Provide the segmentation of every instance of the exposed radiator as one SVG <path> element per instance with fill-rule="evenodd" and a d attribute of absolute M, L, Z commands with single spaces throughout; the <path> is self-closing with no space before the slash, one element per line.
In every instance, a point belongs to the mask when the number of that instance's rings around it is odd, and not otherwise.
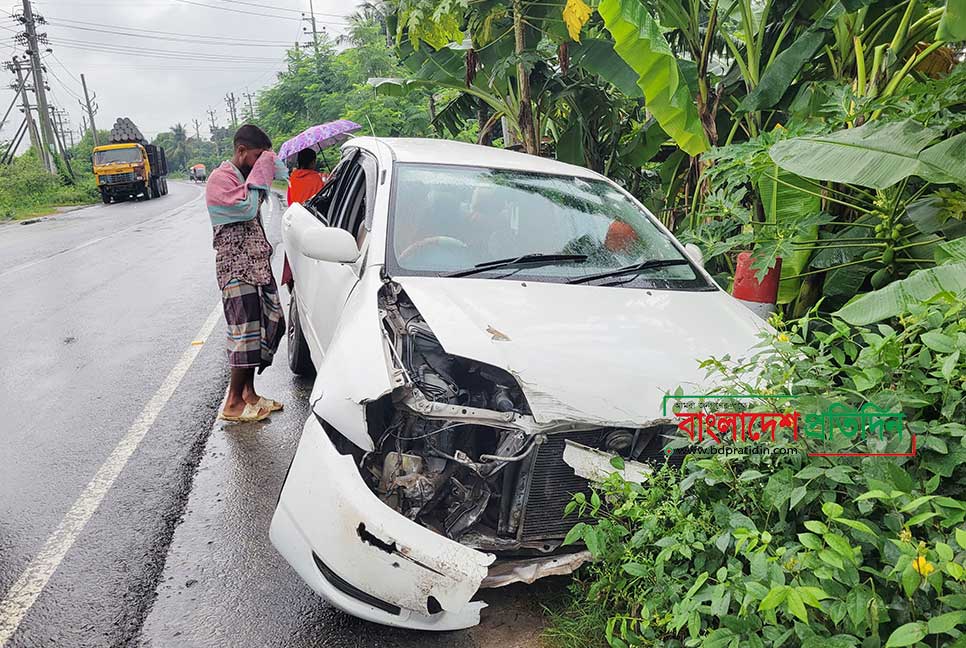
<path fill-rule="evenodd" d="M 536 450 L 529 476 L 528 492 L 517 537 L 519 541 L 562 539 L 578 520 L 575 512 L 564 518 L 564 509 L 575 493 L 582 492 L 589 496 L 591 489 L 588 481 L 574 474 L 574 470 L 564 462 L 562 457 L 566 439 L 593 448 L 602 447 L 601 442 L 608 430 L 602 429 L 549 435 L 546 441 Z M 677 468 L 683 463 L 684 455 L 680 451 L 668 457 L 663 453 L 663 447 L 675 430 L 674 425 L 659 426 L 649 437 L 643 437 L 641 442 L 648 445 L 637 456 L 638 460 L 659 466 L 666 462 Z"/>
<path fill-rule="evenodd" d="M 550 435 L 537 451 L 531 468 L 529 490 L 518 535 L 519 541 L 562 539 L 578 520 L 575 513 L 564 519 L 564 508 L 576 492 L 583 492 L 589 496 L 591 490 L 587 479 L 576 476 L 573 469 L 563 461 L 562 456 L 566 439 L 593 447 L 600 441 L 601 430 Z"/>

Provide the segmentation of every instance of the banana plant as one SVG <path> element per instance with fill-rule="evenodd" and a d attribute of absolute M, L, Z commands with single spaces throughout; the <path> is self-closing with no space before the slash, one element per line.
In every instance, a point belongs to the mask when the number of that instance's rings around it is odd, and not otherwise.
<path fill-rule="evenodd" d="M 843 296 L 853 295 L 871 272 L 871 287 L 878 289 L 901 277 L 910 269 L 926 268 L 937 262 L 937 249 L 948 238 L 962 235 L 963 229 L 955 223 L 932 225 L 936 218 L 935 198 L 926 191 L 937 184 L 966 187 L 966 133 L 943 138 L 941 130 L 927 127 L 907 119 L 895 122 L 870 122 L 860 127 L 824 134 L 795 137 L 775 143 L 769 151 L 772 161 L 784 172 L 807 180 L 805 184 L 788 182 L 778 175 L 775 180 L 788 190 L 828 202 L 842 214 L 858 214 L 846 227 L 826 231 L 827 238 L 799 242 L 799 251 L 816 252 L 809 272 L 799 272 L 798 277 L 822 274 L 826 279 L 827 293 Z"/>

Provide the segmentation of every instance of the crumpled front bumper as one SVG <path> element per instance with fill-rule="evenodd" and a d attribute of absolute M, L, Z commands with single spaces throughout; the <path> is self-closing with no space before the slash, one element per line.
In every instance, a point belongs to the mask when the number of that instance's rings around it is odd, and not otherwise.
<path fill-rule="evenodd" d="M 271 524 L 270 536 L 274 545 L 311 588 L 335 606 L 355 616 L 386 625 L 429 630 L 453 630 L 477 625 L 484 602 L 471 602 L 495 557 L 469 548 L 433 532 L 404 517 L 379 500 L 365 484 L 351 456 L 338 453 L 315 416 L 309 416 Z"/>

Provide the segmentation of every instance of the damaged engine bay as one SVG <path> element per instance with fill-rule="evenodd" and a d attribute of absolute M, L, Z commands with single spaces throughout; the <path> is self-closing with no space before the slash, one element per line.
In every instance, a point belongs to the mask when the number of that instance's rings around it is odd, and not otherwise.
<path fill-rule="evenodd" d="M 659 424 L 640 429 L 606 428 L 578 422 L 536 423 L 518 381 L 503 368 L 446 353 L 424 319 L 399 285 L 387 280 L 380 292 L 379 307 L 385 340 L 390 352 L 397 387 L 384 397 L 366 404 L 366 419 L 375 449 L 359 459 L 360 472 L 370 489 L 390 507 L 427 528 L 470 547 L 509 556 L 540 556 L 558 549 L 568 530 L 578 521 L 574 516 L 564 517 L 564 507 L 576 492 L 590 493 L 590 483 L 562 460 L 566 442 L 644 462 L 661 460 L 668 425 Z"/>

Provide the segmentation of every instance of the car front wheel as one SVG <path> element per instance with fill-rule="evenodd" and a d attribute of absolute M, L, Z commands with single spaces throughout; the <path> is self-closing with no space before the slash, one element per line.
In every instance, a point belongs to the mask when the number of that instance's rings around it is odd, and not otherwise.
<path fill-rule="evenodd" d="M 295 375 L 308 376 L 314 374 L 315 370 L 299 319 L 296 296 L 294 288 L 291 293 L 288 316 L 287 338 L 288 358 L 290 368 Z"/>

